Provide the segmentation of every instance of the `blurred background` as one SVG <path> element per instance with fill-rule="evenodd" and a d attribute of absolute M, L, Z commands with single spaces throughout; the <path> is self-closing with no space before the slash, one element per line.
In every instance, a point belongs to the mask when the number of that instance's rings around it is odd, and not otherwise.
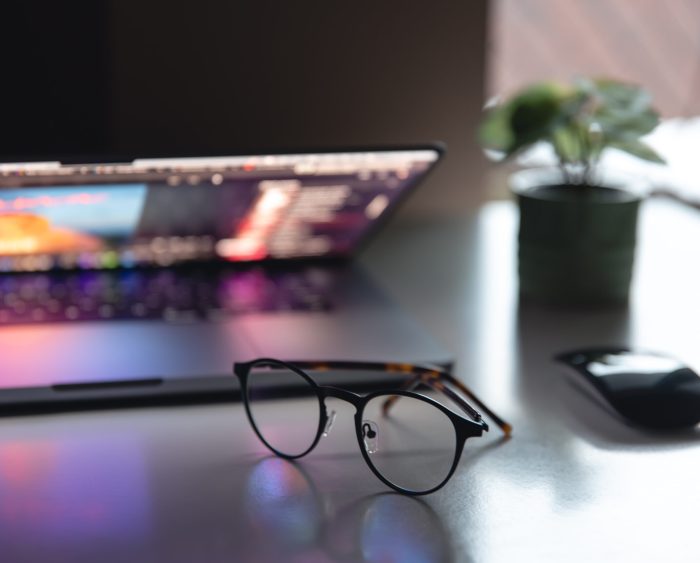
<path fill-rule="evenodd" d="M 488 90 L 491 95 L 513 91 L 534 81 L 555 78 L 567 80 L 576 75 L 604 75 L 644 85 L 653 93 L 657 107 L 666 117 L 700 115 L 700 4 L 691 0 L 669 0 L 662 2 L 651 0 L 561 0 L 554 2 L 543 0 L 494 0 L 492 4 L 488 74 Z"/>
<path fill-rule="evenodd" d="M 486 198 L 508 196 L 502 173 L 484 176 L 490 167 L 474 139 L 485 101 L 539 79 L 605 75 L 644 84 L 652 93 L 667 122 L 654 134 L 653 145 L 671 161 L 662 181 L 685 182 L 695 169 L 691 147 L 700 127 L 691 118 L 700 112 L 700 4 L 689 0 L 586 0 L 469 0 L 436 0 L 428 4 L 419 0 L 332 2 L 300 0 L 287 4 L 272 0 L 138 2 L 134 0 L 78 0 L 67 5 L 31 0 L 5 7 L 4 21 L 11 22 L 0 35 L 0 61 L 5 75 L 0 93 L 0 161 L 61 159 L 74 161 L 139 156 L 249 153 L 264 150 L 416 143 L 440 139 L 450 147 L 447 160 L 403 210 L 403 217 L 451 214 Z"/>

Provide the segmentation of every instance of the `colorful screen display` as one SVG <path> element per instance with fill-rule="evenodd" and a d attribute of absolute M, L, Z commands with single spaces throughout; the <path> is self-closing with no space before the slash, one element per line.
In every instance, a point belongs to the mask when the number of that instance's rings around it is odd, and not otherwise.
<path fill-rule="evenodd" d="M 439 157 L 437 150 L 419 150 L 175 159 L 139 160 L 126 164 L 84 165 L 63 166 L 57 163 L 0 164 L 0 271 L 39 271 L 57 269 L 104 269 L 145 265 L 166 265 L 193 260 L 253 261 L 274 258 L 344 255 L 353 251 L 364 234 Z"/>

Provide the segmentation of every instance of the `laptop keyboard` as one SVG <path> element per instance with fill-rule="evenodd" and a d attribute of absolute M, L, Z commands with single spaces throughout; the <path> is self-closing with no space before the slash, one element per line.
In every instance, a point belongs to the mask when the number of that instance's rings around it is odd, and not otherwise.
<path fill-rule="evenodd" d="M 105 320 L 114 319 L 162 319 L 173 322 L 184 322 L 203 319 L 216 320 L 230 315 L 274 311 L 317 311 L 331 309 L 329 295 L 332 279 L 329 271 L 318 269 L 270 272 L 261 268 L 241 270 L 156 270 L 131 270 L 117 271 L 26 274 L 6 274 L 0 276 L 0 325 L 52 322 Z"/>

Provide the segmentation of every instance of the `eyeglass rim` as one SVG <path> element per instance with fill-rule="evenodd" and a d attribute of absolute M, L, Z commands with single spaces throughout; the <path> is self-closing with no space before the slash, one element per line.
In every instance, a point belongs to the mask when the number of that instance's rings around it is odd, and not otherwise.
<path fill-rule="evenodd" d="M 320 392 L 320 387 L 311 377 L 302 370 L 293 365 L 280 360 L 269 358 L 260 358 L 247 363 L 234 363 L 234 373 L 239 379 L 241 386 L 241 395 L 248 420 L 252 427 L 255 433 L 267 448 L 280 457 L 289 460 L 294 460 L 303 457 L 312 451 L 316 446 L 320 440 L 323 429 L 327 421 L 327 415 L 322 396 Z M 301 453 L 292 455 L 283 452 L 272 446 L 265 438 L 256 423 L 250 407 L 248 392 L 248 379 L 251 369 L 258 364 L 278 365 L 286 369 L 289 369 L 300 376 L 314 388 L 315 394 L 319 407 L 319 424 L 314 438 L 308 448 Z"/>
<path fill-rule="evenodd" d="M 472 421 L 457 414 L 433 399 L 419 393 L 404 390 L 378 391 L 361 396 L 363 401 L 361 409 L 355 413 L 355 429 L 361 454 L 366 463 L 375 475 L 386 485 L 406 495 L 417 496 L 433 493 L 441 488 L 448 482 L 455 472 L 460 460 L 466 440 L 470 437 L 481 436 L 482 429 Z M 455 440 L 454 449 L 454 454 L 450 468 L 443 480 L 436 485 L 428 489 L 422 490 L 407 489 L 387 478 L 375 465 L 365 447 L 362 437 L 362 424 L 364 409 L 370 401 L 378 397 L 398 396 L 396 395 L 415 399 L 425 402 L 440 410 L 451 422 L 455 431 L 454 436 Z M 466 432 L 466 428 L 477 429 L 479 433 L 471 432 Z M 468 426 L 461 424 L 465 422 Z"/>
<path fill-rule="evenodd" d="M 284 459 L 293 460 L 303 457 L 309 453 L 318 445 L 328 418 L 325 402 L 326 397 L 337 398 L 352 404 L 356 410 L 354 417 L 356 436 L 362 457 L 370 469 L 384 484 L 401 493 L 413 496 L 429 494 L 442 488 L 452 477 L 459 463 L 467 438 L 481 436 L 484 430 L 483 426 L 455 412 L 433 399 L 417 392 L 406 390 L 378 390 L 363 395 L 332 386 L 319 386 L 314 379 L 303 370 L 291 363 L 271 358 L 259 358 L 249 362 L 238 362 L 234 364 L 234 372 L 241 382 L 241 392 L 247 417 L 257 436 L 269 450 Z M 425 490 L 417 490 L 407 489 L 391 481 L 383 475 L 371 460 L 362 440 L 361 424 L 365 407 L 371 400 L 385 396 L 402 396 L 416 399 L 429 404 L 441 411 L 451 422 L 455 432 L 455 449 L 451 466 L 445 478 L 435 486 Z M 291 455 L 283 452 L 274 447 L 266 440 L 256 424 L 250 408 L 248 394 L 248 377 L 251 369 L 257 365 L 276 365 L 292 371 L 309 383 L 314 390 L 319 406 L 319 424 L 314 438 L 310 446 L 300 454 Z"/>

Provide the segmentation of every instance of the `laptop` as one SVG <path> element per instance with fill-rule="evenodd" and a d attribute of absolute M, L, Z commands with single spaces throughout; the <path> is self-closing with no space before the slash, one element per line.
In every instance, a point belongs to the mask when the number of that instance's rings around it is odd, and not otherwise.
<path fill-rule="evenodd" d="M 363 273 L 354 259 L 359 250 L 441 157 L 441 147 L 431 145 L 413 148 L 213 157 L 140 159 L 121 163 L 63 164 L 59 162 L 0 163 L 0 405 L 82 404 L 102 401 L 227 396 L 237 390 L 231 364 L 259 357 L 447 363 L 451 357 Z"/>

